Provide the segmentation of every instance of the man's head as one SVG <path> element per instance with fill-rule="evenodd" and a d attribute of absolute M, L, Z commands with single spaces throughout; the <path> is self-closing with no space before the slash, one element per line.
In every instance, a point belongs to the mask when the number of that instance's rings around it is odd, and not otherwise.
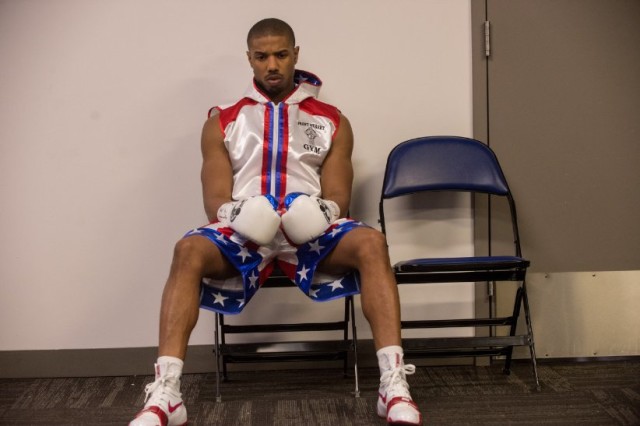
<path fill-rule="evenodd" d="M 253 25 L 253 26 L 249 31 L 247 37 L 247 46 L 249 50 L 251 47 L 251 40 L 254 38 L 262 37 L 270 35 L 286 36 L 291 41 L 291 47 L 295 47 L 295 36 L 292 28 L 285 22 L 276 18 L 268 18 L 260 21 Z"/>
<path fill-rule="evenodd" d="M 247 55 L 254 74 L 254 78 L 258 86 L 275 102 L 279 102 L 294 89 L 294 72 L 298 57 L 299 47 L 295 47 L 295 36 L 291 27 L 284 21 L 274 18 L 269 18 L 260 21 L 251 28 L 247 37 L 247 44 L 248 48 Z"/>

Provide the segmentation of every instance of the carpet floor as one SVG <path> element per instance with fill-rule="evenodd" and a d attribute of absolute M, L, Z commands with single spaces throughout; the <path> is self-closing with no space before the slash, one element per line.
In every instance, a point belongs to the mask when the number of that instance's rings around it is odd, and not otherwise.
<path fill-rule="evenodd" d="M 545 362 L 539 365 L 541 391 L 535 389 L 529 362 L 514 362 L 511 375 L 504 375 L 499 365 L 485 367 L 459 366 L 419 367 L 409 381 L 413 398 L 422 409 L 426 425 L 640 425 L 640 359 L 629 360 L 578 362 Z M 183 376 L 182 385 L 183 398 L 188 409 L 190 425 L 323 425 L 330 426 L 353 425 L 385 425 L 375 414 L 378 379 L 377 369 L 365 368 L 360 370 L 360 399 L 353 396 L 354 377 L 343 377 L 342 369 L 322 369 L 230 372 L 229 380 L 221 384 L 222 402 L 216 402 L 215 374 L 189 374 Z M 151 376 L 36 379 L 0 379 L 0 425 L 44 424 L 49 425 L 125 425 L 143 405 L 145 385 L 152 380 Z"/>

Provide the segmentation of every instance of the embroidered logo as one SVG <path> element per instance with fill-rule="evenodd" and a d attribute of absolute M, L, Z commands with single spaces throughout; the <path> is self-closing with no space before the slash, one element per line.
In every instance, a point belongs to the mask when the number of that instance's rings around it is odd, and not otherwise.
<path fill-rule="evenodd" d="M 246 200 L 247 199 L 243 200 L 239 203 L 234 205 L 231 211 L 230 220 L 229 218 L 230 222 L 234 222 L 237 217 L 240 213 L 242 208 L 246 201 Z"/>
<path fill-rule="evenodd" d="M 177 409 L 184 403 L 182 402 L 180 402 L 174 406 L 173 407 L 169 401 L 168 405 L 168 409 L 170 414 L 174 412 Z"/>
<path fill-rule="evenodd" d="M 317 139 L 318 135 L 316 131 L 311 127 L 309 127 L 305 130 L 305 134 L 306 134 L 308 138 L 310 143 L 313 144 L 316 137 Z"/>
<path fill-rule="evenodd" d="M 331 223 L 330 211 L 326 204 L 320 199 L 316 199 L 316 200 L 318 204 L 319 208 L 324 216 L 327 223 Z"/>

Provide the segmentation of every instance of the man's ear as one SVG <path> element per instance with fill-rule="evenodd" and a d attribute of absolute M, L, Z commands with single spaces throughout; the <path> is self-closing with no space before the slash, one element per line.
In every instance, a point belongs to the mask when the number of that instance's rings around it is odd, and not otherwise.
<path fill-rule="evenodd" d="M 294 64 L 297 64 L 299 51 L 299 46 L 295 46 L 297 47 L 294 47 Z"/>
<path fill-rule="evenodd" d="M 250 62 L 251 60 L 250 51 L 246 51 L 247 58 L 249 61 Z"/>

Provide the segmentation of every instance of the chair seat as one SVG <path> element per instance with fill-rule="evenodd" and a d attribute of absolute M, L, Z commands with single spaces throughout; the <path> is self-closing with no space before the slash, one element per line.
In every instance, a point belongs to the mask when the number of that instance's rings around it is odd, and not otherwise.
<path fill-rule="evenodd" d="M 395 273 L 402 272 L 431 272 L 454 271 L 473 271 L 496 270 L 504 270 L 525 269 L 530 265 L 530 261 L 520 257 L 512 256 L 479 256 L 475 257 L 437 258 L 420 258 L 397 262 L 393 267 Z"/>

